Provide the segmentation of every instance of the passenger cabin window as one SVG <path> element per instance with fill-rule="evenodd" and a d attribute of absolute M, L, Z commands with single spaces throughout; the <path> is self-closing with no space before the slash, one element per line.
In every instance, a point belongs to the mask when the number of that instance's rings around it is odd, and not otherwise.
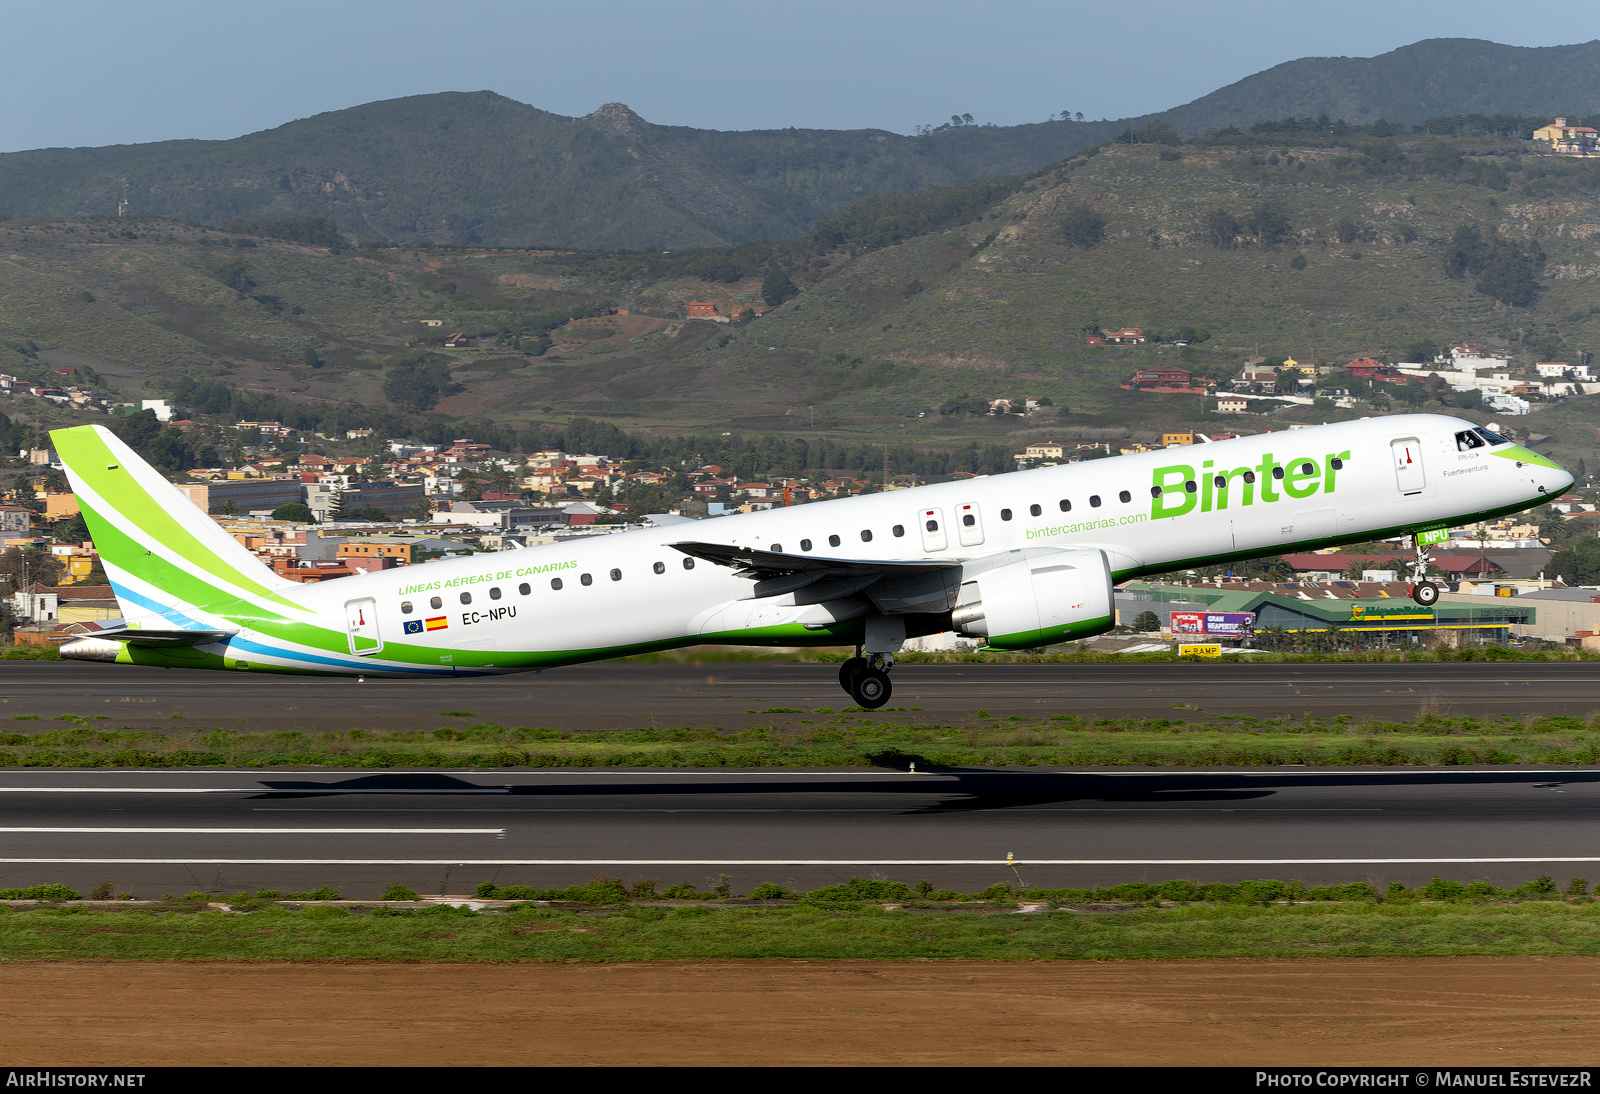
<path fill-rule="evenodd" d="M 1030 505 L 1029 510 L 1032 516 L 1037 517 L 1042 514 L 1042 506 L 1036 503 Z"/>
<path fill-rule="evenodd" d="M 490 600 L 498 600 L 502 598 L 502 590 L 498 587 L 491 587 L 489 591 Z"/>
<path fill-rule="evenodd" d="M 622 570 L 613 568 L 609 575 L 611 580 L 616 581 L 620 581 L 622 578 Z"/>
<path fill-rule="evenodd" d="M 685 557 L 682 565 L 685 570 L 692 570 L 695 565 L 695 560 L 691 557 Z"/>
<path fill-rule="evenodd" d="M 1099 495 L 1091 495 L 1089 500 L 1092 507 L 1100 507 L 1102 503 L 1101 499 Z"/>
<path fill-rule="evenodd" d="M 1185 484 L 1185 491 L 1192 494 L 1198 491 L 1198 484 L 1193 480 L 1188 480 Z"/>
<path fill-rule="evenodd" d="M 925 522 L 925 527 L 928 532 L 937 532 L 939 529 L 938 520 L 930 519 Z"/>
<path fill-rule="evenodd" d="M 1486 446 L 1486 442 L 1473 429 L 1456 433 L 1455 438 L 1458 451 L 1467 451 Z"/>
<path fill-rule="evenodd" d="M 402 614 L 410 614 L 414 611 L 412 602 L 406 601 L 401 604 L 401 610 Z"/>
<path fill-rule="evenodd" d="M 973 527 L 976 523 L 976 516 L 970 513 L 968 513 L 963 515 L 962 520 L 963 525 L 967 527 Z"/>
<path fill-rule="evenodd" d="M 835 547 L 840 546 L 841 541 L 839 536 L 835 534 L 836 535 L 830 535 L 828 541 L 830 546 Z"/>
<path fill-rule="evenodd" d="M 466 605 L 470 604 L 472 601 L 472 596 L 470 592 L 462 592 L 459 598 L 461 604 Z"/>
<path fill-rule="evenodd" d="M 802 539 L 800 542 L 800 550 L 804 552 L 808 552 L 812 550 L 812 541 L 809 539 Z"/>
<path fill-rule="evenodd" d="M 864 542 L 870 542 L 873 537 L 872 531 L 864 529 L 860 533 L 860 539 Z"/>
<path fill-rule="evenodd" d="M 663 574 L 665 571 L 665 562 L 658 561 L 653 564 L 653 572 L 657 574 Z"/>
<path fill-rule="evenodd" d="M 531 593 L 531 585 L 528 583 L 520 583 L 518 589 L 519 595 L 526 596 Z"/>
<path fill-rule="evenodd" d="M 1124 490 L 1119 493 L 1119 498 L 1121 502 L 1126 503 L 1131 502 L 1131 492 Z"/>
<path fill-rule="evenodd" d="M 591 586 L 593 580 L 592 575 L 588 573 L 580 574 L 580 584 L 584 586 Z"/>
<path fill-rule="evenodd" d="M 442 606 L 442 598 L 435 596 L 430 599 L 430 607 L 433 609 L 440 609 Z"/>
<path fill-rule="evenodd" d="M 1162 487 L 1158 485 L 1150 487 L 1150 494 L 1152 498 L 1156 498 L 1162 496 Z"/>
<path fill-rule="evenodd" d="M 1284 468 L 1281 466 L 1274 466 L 1272 473 L 1273 479 L 1280 480 L 1284 478 Z"/>
<path fill-rule="evenodd" d="M 1256 481 L 1256 476 L 1254 471 L 1249 471 L 1247 470 L 1242 477 L 1244 481 L 1249 484 L 1254 484 Z"/>
<path fill-rule="evenodd" d="M 905 529 L 903 525 L 897 525 L 892 526 L 892 535 L 897 538 L 903 538 L 905 534 Z"/>
<path fill-rule="evenodd" d="M 1069 512 L 1072 508 L 1072 503 L 1067 499 L 1061 499 L 1059 502 L 1059 509 L 1063 512 Z"/>
<path fill-rule="evenodd" d="M 1301 464 L 1300 473 L 1304 475 L 1311 475 L 1315 473 L 1315 465 L 1309 461 Z"/>
<path fill-rule="evenodd" d="M 1214 486 L 1218 489 L 1225 489 L 1227 485 L 1227 481 L 1226 476 L 1219 474 L 1214 477 Z"/>
<path fill-rule="evenodd" d="M 1001 521 L 1011 521 L 1013 517 L 1012 509 L 1004 508 L 1000 512 Z"/>
<path fill-rule="evenodd" d="M 773 543 L 769 545 L 769 550 L 774 553 L 783 553 L 783 548 L 780 543 Z"/>
<path fill-rule="evenodd" d="M 1344 461 L 1336 456 L 1331 461 L 1330 465 L 1333 470 L 1341 470 L 1344 465 Z"/>
<path fill-rule="evenodd" d="M 563 588 L 563 582 L 561 578 L 551 578 L 550 585 L 553 590 L 559 590 Z"/>

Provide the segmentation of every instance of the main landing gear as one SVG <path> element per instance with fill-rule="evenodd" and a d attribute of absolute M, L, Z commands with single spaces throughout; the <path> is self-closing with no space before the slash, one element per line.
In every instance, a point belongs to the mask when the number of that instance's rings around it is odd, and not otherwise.
<path fill-rule="evenodd" d="M 1435 582 L 1425 579 L 1426 570 L 1429 560 L 1427 553 L 1422 544 L 1414 542 L 1415 558 L 1413 565 L 1413 582 L 1410 589 L 1411 598 L 1420 606 L 1431 607 L 1438 602 L 1441 588 Z"/>
<path fill-rule="evenodd" d="M 892 686 L 888 675 L 895 663 L 891 653 L 873 653 L 866 657 L 861 656 L 859 652 L 841 665 L 839 676 L 840 686 L 864 709 L 876 709 L 886 704 L 892 695 Z"/>

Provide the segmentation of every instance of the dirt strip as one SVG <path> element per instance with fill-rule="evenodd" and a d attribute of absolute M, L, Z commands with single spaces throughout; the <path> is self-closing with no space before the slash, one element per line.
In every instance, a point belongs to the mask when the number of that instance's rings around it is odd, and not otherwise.
<path fill-rule="evenodd" d="M 144 963 L 0 963 L 0 1020 L 5 1065 L 675 1065 L 938 1064 L 999 1065 L 1593 1065 L 1600 1040 L 1600 958 L 1594 957 L 1230 960 L 1024 963 L 958 962 L 767 962 L 539 965 Z"/>

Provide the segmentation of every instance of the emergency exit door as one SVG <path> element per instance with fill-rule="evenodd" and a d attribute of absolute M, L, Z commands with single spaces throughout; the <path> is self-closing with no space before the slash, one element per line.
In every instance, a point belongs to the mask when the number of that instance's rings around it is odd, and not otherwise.
<path fill-rule="evenodd" d="M 374 598 L 366 598 L 347 602 L 347 627 L 351 653 L 362 656 L 375 654 L 382 649 L 383 644 L 378 628 Z"/>
<path fill-rule="evenodd" d="M 1404 495 L 1408 496 L 1421 493 L 1425 487 L 1425 475 L 1421 445 L 1418 439 L 1413 437 L 1394 440 L 1391 444 L 1399 491 Z"/>
<path fill-rule="evenodd" d="M 928 553 L 945 550 L 948 545 L 947 533 L 944 527 L 944 513 L 942 508 L 932 508 L 920 511 L 919 520 L 924 551 Z"/>

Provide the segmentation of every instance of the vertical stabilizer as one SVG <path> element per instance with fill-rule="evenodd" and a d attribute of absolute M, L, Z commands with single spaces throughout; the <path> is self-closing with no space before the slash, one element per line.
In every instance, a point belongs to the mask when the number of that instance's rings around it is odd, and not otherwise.
<path fill-rule="evenodd" d="M 164 625 L 203 629 L 209 616 L 250 605 L 276 615 L 279 609 L 298 606 L 286 595 L 300 586 L 277 576 L 111 432 L 101 426 L 89 425 L 54 431 L 50 434 L 76 494 L 84 518 L 126 618 L 131 622 L 154 616 L 163 618 Z"/>

